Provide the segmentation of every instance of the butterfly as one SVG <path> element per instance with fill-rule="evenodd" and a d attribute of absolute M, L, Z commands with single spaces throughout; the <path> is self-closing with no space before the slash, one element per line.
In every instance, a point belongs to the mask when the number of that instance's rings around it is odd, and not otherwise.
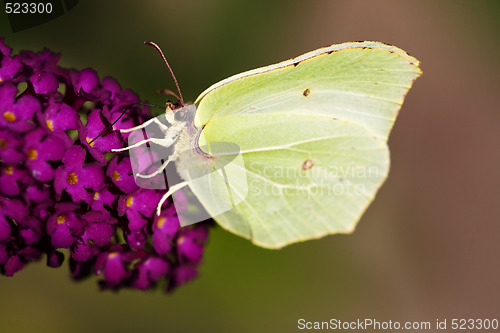
<path fill-rule="evenodd" d="M 177 208 L 191 213 L 180 216 L 184 226 L 211 217 L 226 230 L 250 240 L 258 246 L 275 249 L 297 242 L 322 237 L 329 234 L 351 232 L 387 177 L 390 163 L 387 140 L 405 96 L 421 72 L 418 60 L 397 47 L 377 42 L 345 42 L 318 49 L 286 61 L 234 75 L 213 85 L 200 94 L 193 104 L 184 103 L 179 88 L 180 102 L 175 105 L 168 103 L 165 114 L 136 127 L 121 132 L 134 132 L 129 138 L 129 146 L 115 151 L 130 150 L 138 186 L 150 188 L 165 188 L 164 175 L 171 178 L 167 167 L 174 165 L 180 181 L 171 185 L 158 206 L 158 215 L 165 200 L 172 196 Z M 202 210 L 186 209 L 194 199 Z M 158 49 L 173 74 L 160 49 L 153 42 L 146 42 Z M 192 215 L 192 211 L 205 212 Z"/>

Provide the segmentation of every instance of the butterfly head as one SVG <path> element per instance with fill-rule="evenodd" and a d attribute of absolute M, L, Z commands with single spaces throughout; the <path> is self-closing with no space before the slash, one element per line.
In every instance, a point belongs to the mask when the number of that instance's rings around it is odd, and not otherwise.
<path fill-rule="evenodd" d="M 177 122 L 191 123 L 193 121 L 196 111 L 196 106 L 193 104 L 188 104 L 176 110 L 173 110 L 173 113 L 174 121 Z"/>
<path fill-rule="evenodd" d="M 184 127 L 190 124 L 192 124 L 196 113 L 196 105 L 193 104 L 177 105 L 174 106 L 170 104 L 167 104 L 166 115 L 167 119 L 170 124 Z"/>
<path fill-rule="evenodd" d="M 193 133 L 194 127 L 194 120 L 196 112 L 196 105 L 192 104 L 179 105 L 172 107 L 172 104 L 167 104 L 167 107 L 165 115 L 166 121 L 170 124 L 167 129 L 165 133 L 165 137 L 170 139 L 172 143 L 177 141 L 178 137 L 181 132 Z"/>

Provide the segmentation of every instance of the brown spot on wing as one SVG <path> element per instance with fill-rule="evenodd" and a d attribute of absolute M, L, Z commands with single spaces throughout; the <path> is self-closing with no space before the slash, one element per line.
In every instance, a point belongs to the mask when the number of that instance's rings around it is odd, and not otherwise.
<path fill-rule="evenodd" d="M 307 160 L 306 159 L 302 165 L 302 171 L 303 169 L 305 171 L 310 169 L 314 166 L 314 162 L 312 160 L 308 159 Z"/>
<path fill-rule="evenodd" d="M 310 89 L 308 88 L 303 91 L 303 96 L 307 97 L 310 93 Z"/>

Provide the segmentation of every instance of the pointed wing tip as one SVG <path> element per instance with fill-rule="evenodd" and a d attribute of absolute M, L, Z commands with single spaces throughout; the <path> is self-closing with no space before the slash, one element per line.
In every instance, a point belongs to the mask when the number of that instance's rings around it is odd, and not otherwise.
<path fill-rule="evenodd" d="M 392 53 L 396 53 L 404 58 L 410 63 L 414 65 L 415 67 L 419 69 L 420 74 L 423 74 L 419 67 L 420 61 L 414 57 L 404 50 L 394 45 L 387 43 L 375 41 L 357 41 L 355 42 L 349 42 L 340 44 L 338 45 L 349 44 L 357 44 L 361 47 L 376 48 L 386 50 Z M 336 45 L 332 45 L 332 47 Z"/>

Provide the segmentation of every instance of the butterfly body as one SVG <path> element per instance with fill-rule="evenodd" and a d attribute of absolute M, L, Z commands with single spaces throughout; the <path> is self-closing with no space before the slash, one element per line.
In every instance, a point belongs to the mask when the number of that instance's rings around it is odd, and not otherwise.
<path fill-rule="evenodd" d="M 186 125 L 181 132 L 175 146 L 175 151 L 178 157 L 175 161 L 176 170 L 179 175 L 184 181 L 190 181 L 193 177 L 197 178 L 195 175 L 197 167 L 204 170 L 211 168 L 212 159 L 211 155 L 201 150 L 199 146 L 199 139 L 203 129 L 194 125 L 194 119 L 196 111 L 196 106 L 192 104 L 184 107 L 181 110 L 187 109 Z"/>

